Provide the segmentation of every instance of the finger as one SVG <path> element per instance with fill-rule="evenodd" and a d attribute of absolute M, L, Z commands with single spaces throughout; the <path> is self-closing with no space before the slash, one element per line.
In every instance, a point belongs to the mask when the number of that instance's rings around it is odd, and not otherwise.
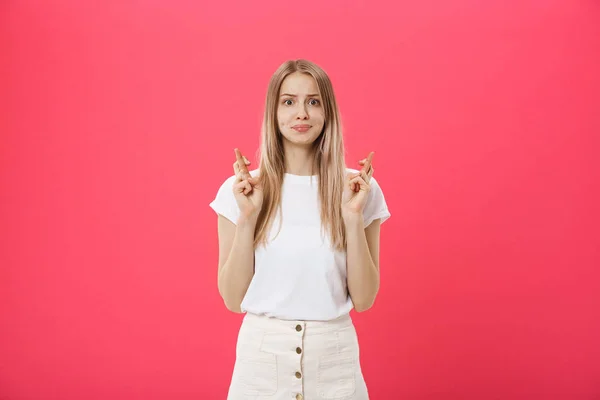
<path fill-rule="evenodd" d="M 240 149 L 235 148 L 234 150 L 236 157 L 236 158 L 240 172 L 243 178 L 245 178 L 250 175 L 249 174 L 247 167 L 246 169 L 246 164 L 244 158 L 239 150 Z"/>
<path fill-rule="evenodd" d="M 241 175 L 243 179 L 249 179 L 251 176 L 245 164 L 241 166 L 239 166 L 239 167 Z"/>
<path fill-rule="evenodd" d="M 354 192 L 358 191 L 356 190 L 357 188 L 355 183 L 353 182 L 349 182 L 349 186 L 351 191 Z"/>
<path fill-rule="evenodd" d="M 247 195 L 251 193 L 252 191 L 252 187 L 250 183 L 246 180 L 245 183 L 244 190 L 244 194 Z"/>
<path fill-rule="evenodd" d="M 367 182 L 361 177 L 363 176 L 357 176 L 351 180 L 351 183 L 363 186 L 368 186 Z"/>
<path fill-rule="evenodd" d="M 247 195 L 252 192 L 252 186 L 247 180 L 243 180 L 238 183 L 234 186 L 236 192 L 238 193 L 242 193 L 245 195 Z"/>
<path fill-rule="evenodd" d="M 234 151 L 236 158 L 237 162 L 241 165 L 245 164 L 244 163 L 243 161 L 244 158 L 238 148 L 235 148 Z"/>
<path fill-rule="evenodd" d="M 362 171 L 358 171 L 354 173 L 349 174 L 348 181 L 350 182 L 354 182 L 356 177 L 361 177 Z M 355 187 L 354 185 L 351 186 L 357 190 L 354 191 L 358 191 L 358 186 Z"/>
<path fill-rule="evenodd" d="M 363 166 L 361 170 L 368 171 L 372 164 L 372 160 L 374 155 L 374 152 L 370 152 L 364 163 L 362 164 Z"/>
<path fill-rule="evenodd" d="M 233 165 L 234 173 L 236 177 L 236 183 L 240 182 L 242 180 L 237 161 L 233 163 Z"/>
<path fill-rule="evenodd" d="M 244 156 L 243 155 L 243 159 L 245 163 L 245 165 L 249 165 L 252 163 Z"/>
<path fill-rule="evenodd" d="M 368 173 L 369 180 L 370 182 L 370 180 L 374 174 L 374 169 L 372 166 Z"/>
<path fill-rule="evenodd" d="M 370 167 L 371 169 L 372 164 L 372 160 L 374 155 L 374 152 L 370 152 L 368 156 L 363 164 L 363 169 L 366 171 L 368 171 Z"/>
<path fill-rule="evenodd" d="M 362 190 L 366 191 L 370 190 L 370 186 L 369 185 L 363 178 L 359 176 L 360 177 L 353 178 L 351 182 L 351 183 L 356 185 L 358 186 L 358 190 L 355 191 L 358 191 Z"/>
<path fill-rule="evenodd" d="M 246 187 L 246 181 L 240 181 L 234 185 L 234 191 L 237 193 L 243 193 Z"/>
<path fill-rule="evenodd" d="M 369 182 L 370 178 L 367 171 L 362 170 L 359 172 L 359 176 L 366 182 Z"/>
<path fill-rule="evenodd" d="M 245 179 L 249 179 L 250 178 L 250 174 L 244 175 L 237 161 L 233 163 L 233 165 L 234 173 L 236 177 L 235 182 L 236 183 L 240 182 Z"/>
<path fill-rule="evenodd" d="M 259 177 L 249 177 L 248 180 L 252 187 L 260 187 L 260 182 Z"/>

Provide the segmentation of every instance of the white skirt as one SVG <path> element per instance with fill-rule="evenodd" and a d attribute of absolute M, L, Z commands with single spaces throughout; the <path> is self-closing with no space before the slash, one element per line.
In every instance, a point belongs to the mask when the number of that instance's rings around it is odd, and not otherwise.
<path fill-rule="evenodd" d="M 247 313 L 240 328 L 236 350 L 236 360 L 227 400 L 368 400 L 368 393 L 360 366 L 358 341 L 356 332 L 350 316 L 346 315 L 332 321 L 288 321 Z"/>

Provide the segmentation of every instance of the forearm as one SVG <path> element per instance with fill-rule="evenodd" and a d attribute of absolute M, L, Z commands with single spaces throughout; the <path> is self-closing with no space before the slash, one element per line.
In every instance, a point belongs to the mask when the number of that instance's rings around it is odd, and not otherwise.
<path fill-rule="evenodd" d="M 219 291 L 228 309 L 235 312 L 241 312 L 241 303 L 254 274 L 254 237 L 256 222 L 254 219 L 247 219 L 242 217 L 238 221 L 230 253 L 226 261 L 219 270 L 218 279 L 218 285 Z"/>
<path fill-rule="evenodd" d="M 348 289 L 355 308 L 358 312 L 364 311 L 371 307 L 377 294 L 379 287 L 380 278 L 378 269 L 374 262 L 367 243 L 363 219 L 362 215 L 358 214 L 344 216 L 346 232 L 347 246 L 347 277 Z"/>

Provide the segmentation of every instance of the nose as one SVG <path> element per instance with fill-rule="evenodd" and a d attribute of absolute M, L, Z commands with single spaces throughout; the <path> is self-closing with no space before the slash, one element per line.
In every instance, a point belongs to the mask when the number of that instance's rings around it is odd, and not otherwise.
<path fill-rule="evenodd" d="M 299 109 L 297 116 L 298 119 L 306 119 L 308 118 L 308 114 L 305 106 L 300 104 Z"/>

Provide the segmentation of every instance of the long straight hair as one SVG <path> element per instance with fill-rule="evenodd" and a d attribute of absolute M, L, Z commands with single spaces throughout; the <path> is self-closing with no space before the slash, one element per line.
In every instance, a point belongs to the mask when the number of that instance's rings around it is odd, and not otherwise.
<path fill-rule="evenodd" d="M 254 243 L 256 247 L 260 244 L 266 245 L 276 212 L 281 212 L 281 191 L 285 170 L 283 139 L 277 123 L 277 107 L 282 83 L 287 76 L 295 72 L 305 73 L 313 77 L 316 82 L 324 110 L 324 129 L 313 144 L 314 158 L 313 171 L 317 172 L 322 233 L 329 235 L 332 247 L 342 251 L 346 246 L 346 236 L 341 211 L 342 195 L 346 174 L 341 120 L 331 81 L 325 71 L 310 61 L 300 59 L 287 61 L 280 66 L 271 77 L 267 92 L 261 136 L 261 143 L 259 153 L 259 175 L 264 195 L 263 205 L 257 220 Z"/>

